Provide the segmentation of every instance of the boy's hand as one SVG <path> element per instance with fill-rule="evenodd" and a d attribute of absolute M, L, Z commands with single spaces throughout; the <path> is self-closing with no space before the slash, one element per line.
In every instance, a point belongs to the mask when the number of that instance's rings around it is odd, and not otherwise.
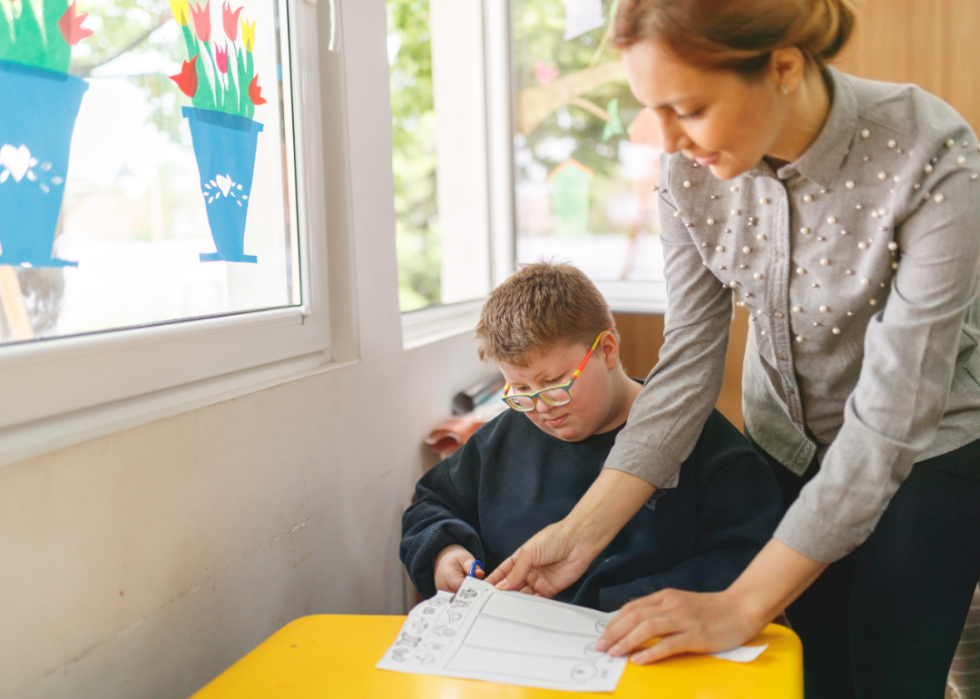
<path fill-rule="evenodd" d="M 452 545 L 443 549 L 436 558 L 434 566 L 435 589 L 456 593 L 472 567 L 475 557 L 460 545 Z M 484 572 L 478 565 L 475 576 L 481 580 L 484 576 Z"/>

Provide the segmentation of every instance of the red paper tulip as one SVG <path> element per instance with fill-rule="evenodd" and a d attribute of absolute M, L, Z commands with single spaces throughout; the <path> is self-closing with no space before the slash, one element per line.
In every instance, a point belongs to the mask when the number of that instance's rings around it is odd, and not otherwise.
<path fill-rule="evenodd" d="M 223 49 L 219 47 L 215 47 L 216 60 L 217 68 L 222 74 L 227 73 L 228 65 L 228 49 L 227 44 Z"/>
<path fill-rule="evenodd" d="M 237 39 L 239 15 L 244 8 L 240 7 L 232 13 L 229 1 L 225 0 L 223 7 L 223 24 L 224 30 L 229 39 L 234 43 Z"/>
<path fill-rule="evenodd" d="M 70 45 L 74 45 L 83 39 L 93 34 L 92 30 L 85 28 L 81 26 L 87 15 L 86 13 L 76 17 L 76 8 L 74 0 L 73 0 L 58 22 L 58 26 L 66 42 Z"/>
<path fill-rule="evenodd" d="M 195 55 L 190 61 L 184 61 L 182 67 L 181 71 L 178 75 L 170 76 L 170 79 L 175 81 L 182 92 L 189 97 L 194 97 L 198 84 L 198 78 L 195 63 L 199 55 Z"/>
<path fill-rule="evenodd" d="M 195 31 L 199 40 L 205 43 L 209 42 L 211 32 L 209 4 L 211 0 L 208 0 L 203 9 L 198 6 L 191 5 L 190 10 L 193 17 Z"/>
<path fill-rule="evenodd" d="M 249 98 L 253 103 L 255 105 L 265 104 L 267 102 L 261 95 L 261 88 L 257 83 L 258 75 L 256 74 L 248 85 L 248 94 Z"/>

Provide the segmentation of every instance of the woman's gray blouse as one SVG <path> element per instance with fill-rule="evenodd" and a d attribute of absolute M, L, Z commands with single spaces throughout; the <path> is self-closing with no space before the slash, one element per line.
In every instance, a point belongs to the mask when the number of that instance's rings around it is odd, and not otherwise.
<path fill-rule="evenodd" d="M 664 488 L 676 486 L 678 466 L 689 454 L 719 394 L 723 376 L 733 293 L 752 318 L 744 365 L 743 402 L 746 429 L 760 446 L 798 475 L 819 455 L 822 468 L 783 518 L 775 537 L 814 560 L 831 563 L 864 542 L 915 462 L 949 452 L 980 437 L 980 303 L 978 299 L 980 247 L 980 147 L 972 130 L 952 108 L 917 87 L 862 80 L 828 69 L 834 102 L 820 136 L 798 160 L 774 171 L 766 164 L 726 182 L 678 154 L 663 159 L 660 210 L 668 295 L 664 347 L 606 464 Z"/>

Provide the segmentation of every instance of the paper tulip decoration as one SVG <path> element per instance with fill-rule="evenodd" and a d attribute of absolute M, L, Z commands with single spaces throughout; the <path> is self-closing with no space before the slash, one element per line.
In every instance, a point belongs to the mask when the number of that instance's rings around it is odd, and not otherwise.
<path fill-rule="evenodd" d="M 64 0 L 44 0 L 40 15 L 31 1 L 21 0 L 19 11 L 9 14 L 0 2 L 0 163 L 0 264 L 28 267 L 74 267 L 77 263 L 54 258 L 52 252 L 63 195 L 74 125 L 88 82 L 67 74 L 71 55 L 71 47 L 92 34 L 83 24 L 87 15 L 77 13 L 75 3 Z"/>
<path fill-rule="evenodd" d="M 192 99 L 193 107 L 183 107 L 183 115 L 188 119 L 210 228 L 217 252 L 200 254 L 201 261 L 257 262 L 257 257 L 244 254 L 244 236 L 259 134 L 264 126 L 252 119 L 256 105 L 265 104 L 254 68 L 255 20 L 250 24 L 240 14 L 243 8 L 232 9 L 228 0 L 222 5 L 222 27 L 228 41 L 220 47 L 212 39 L 210 0 L 203 5 L 188 5 L 186 0 L 170 0 L 173 15 L 181 29 L 188 55 L 180 73 L 171 77 L 183 93 Z M 241 27 L 241 41 L 238 36 L 239 23 Z"/>

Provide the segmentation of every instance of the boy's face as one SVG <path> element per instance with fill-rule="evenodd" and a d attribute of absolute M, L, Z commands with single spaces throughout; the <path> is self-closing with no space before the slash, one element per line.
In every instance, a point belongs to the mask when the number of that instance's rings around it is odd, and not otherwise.
<path fill-rule="evenodd" d="M 565 405 L 553 408 L 540 399 L 535 400 L 536 408 L 524 414 L 537 426 L 546 433 L 566 441 L 575 442 L 608 430 L 619 411 L 615 398 L 613 370 L 618 366 L 618 344 L 614 337 L 606 333 L 571 388 L 572 401 Z M 520 367 L 501 361 L 500 368 L 511 388 L 510 393 L 532 393 L 552 386 L 566 384 L 589 350 L 589 345 L 571 343 L 557 346 L 544 353 L 536 353 L 527 358 L 528 367 Z"/>

